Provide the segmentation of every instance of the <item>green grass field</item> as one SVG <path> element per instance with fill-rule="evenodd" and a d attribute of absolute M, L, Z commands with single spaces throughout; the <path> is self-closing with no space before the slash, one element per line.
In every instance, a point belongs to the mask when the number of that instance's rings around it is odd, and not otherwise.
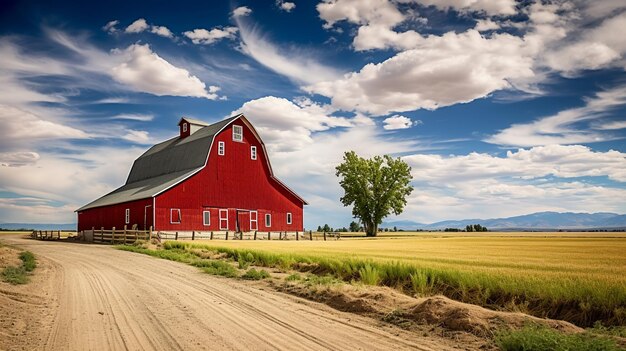
<path fill-rule="evenodd" d="M 468 235 L 461 233 L 402 233 L 403 237 L 368 239 L 353 239 L 334 241 L 196 241 L 193 246 L 202 245 L 206 248 L 226 253 L 235 258 L 249 253 L 255 257 L 255 264 L 306 269 L 322 274 L 328 273 L 345 280 L 354 280 L 395 287 L 408 293 L 432 294 L 441 293 L 459 300 L 502 309 L 521 310 L 538 316 L 563 319 L 588 327 L 598 320 L 610 325 L 625 325 L 626 318 L 626 233 L 493 233 Z"/>

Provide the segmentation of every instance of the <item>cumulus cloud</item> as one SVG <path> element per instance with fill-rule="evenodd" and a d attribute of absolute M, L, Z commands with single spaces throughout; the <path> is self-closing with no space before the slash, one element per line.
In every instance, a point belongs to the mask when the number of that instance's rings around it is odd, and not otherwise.
<path fill-rule="evenodd" d="M 277 6 L 282 10 L 287 12 L 291 12 L 296 6 L 296 4 L 292 2 L 288 2 L 283 0 L 277 0 L 276 3 Z"/>
<path fill-rule="evenodd" d="M 285 99 L 272 96 L 268 96 L 246 102 L 238 109 L 232 112 L 231 115 L 242 113 L 249 118 L 255 127 L 276 151 L 296 150 L 313 143 L 312 134 L 316 132 L 325 131 L 335 127 L 348 127 L 353 125 L 347 118 L 329 116 L 333 111 L 326 106 L 315 103 L 308 99 L 298 99 L 294 102 Z"/>
<path fill-rule="evenodd" d="M 117 81 L 127 85 L 137 91 L 150 93 L 159 96 L 166 95 L 181 96 L 202 97 L 213 100 L 218 98 L 217 94 L 213 93 L 207 92 L 205 83 L 185 69 L 177 67 L 171 64 L 152 51 L 148 45 L 134 44 L 123 50 L 115 50 L 114 55 L 123 62 L 112 68 L 111 73 L 113 78 Z"/>
<path fill-rule="evenodd" d="M 379 115 L 421 109 L 434 109 L 455 104 L 468 102 L 485 97 L 497 90 L 512 87 L 511 80 L 528 78 L 534 75 L 531 60 L 518 54 L 522 39 L 508 34 L 498 34 L 489 39 L 482 36 L 474 29 L 460 34 L 450 32 L 440 36 L 430 36 L 423 39 L 418 49 L 404 51 L 379 64 L 368 64 L 358 72 L 349 73 L 339 80 L 322 82 L 307 86 L 307 91 L 331 98 L 333 106 L 347 110 L 354 110 Z"/>
<path fill-rule="evenodd" d="M 407 129 L 411 127 L 422 123 L 421 121 L 417 121 L 413 122 L 410 118 L 400 115 L 395 115 L 385 119 L 383 122 L 384 124 L 383 129 L 388 130 Z"/>
<path fill-rule="evenodd" d="M 603 131 L 610 130 L 616 128 L 602 128 L 603 125 L 612 125 L 602 120 L 606 112 L 626 104 L 626 85 L 622 85 L 597 93 L 594 97 L 586 100 L 585 106 L 563 110 L 552 116 L 544 117 L 529 123 L 521 123 L 515 124 L 485 139 L 484 141 L 495 144 L 513 146 L 530 146 L 556 144 L 571 144 L 597 142 L 615 139 L 616 137 Z M 590 127 L 581 129 L 577 124 L 586 123 Z"/>
<path fill-rule="evenodd" d="M 516 14 L 516 0 L 496 0 L 498 1 L 490 0 L 399 0 L 399 2 L 411 2 L 418 3 L 429 6 L 434 6 L 442 10 L 455 10 L 461 12 L 482 12 L 492 16 L 508 16 Z"/>
<path fill-rule="evenodd" d="M 183 33 L 187 38 L 191 39 L 194 44 L 210 45 L 219 41 L 223 39 L 235 39 L 239 28 L 233 27 L 226 27 L 224 28 L 214 28 L 210 30 L 202 29 L 195 29 L 192 31 L 187 31 Z"/>
<path fill-rule="evenodd" d="M 300 83 L 310 84 L 323 80 L 333 79 L 339 76 L 338 71 L 315 60 L 315 54 L 294 48 L 284 49 L 273 43 L 266 38 L 257 30 L 249 28 L 245 23 L 238 21 L 241 39 L 241 48 L 244 53 L 251 57 L 264 66 L 274 71 Z"/>
<path fill-rule="evenodd" d="M 125 32 L 128 33 L 140 33 L 146 30 L 150 27 L 147 23 L 145 19 L 141 18 L 135 21 L 127 27 L 126 26 Z"/>
<path fill-rule="evenodd" d="M 151 33 L 153 33 L 163 37 L 172 38 L 175 36 L 173 34 L 167 27 L 163 26 L 152 26 L 151 30 Z"/>
<path fill-rule="evenodd" d="M 252 12 L 252 11 L 249 7 L 245 6 L 235 8 L 232 13 L 233 17 L 242 17 L 249 16 Z"/>
<path fill-rule="evenodd" d="M 449 156 L 418 154 L 402 158 L 412 166 L 414 179 L 432 182 L 462 182 L 478 179 L 491 179 L 495 177 L 508 177 L 522 179 L 534 179 L 549 176 L 564 178 L 572 178 L 590 176 L 604 176 L 619 182 L 626 182 L 626 153 L 613 150 L 602 152 L 596 152 L 585 146 L 579 145 L 547 145 L 507 152 L 505 157 L 494 156 L 489 154 L 473 152 L 467 155 Z"/>

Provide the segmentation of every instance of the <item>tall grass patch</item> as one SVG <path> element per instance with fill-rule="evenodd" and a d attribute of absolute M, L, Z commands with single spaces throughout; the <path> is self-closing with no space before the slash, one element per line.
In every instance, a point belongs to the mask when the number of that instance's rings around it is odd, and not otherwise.
<path fill-rule="evenodd" d="M 521 329 L 517 330 L 504 330 L 495 334 L 495 341 L 498 347 L 504 351 L 542 351 L 546 350 L 557 351 L 614 351 L 623 350 L 623 348 L 619 347 L 615 340 L 609 337 L 596 335 L 588 332 L 573 334 L 566 334 L 544 326 L 528 325 Z"/>
<path fill-rule="evenodd" d="M 24 251 L 19 254 L 19 258 L 22 262 L 19 267 L 11 266 L 5 267 L 1 274 L 2 280 L 9 283 L 14 285 L 25 284 L 29 282 L 29 275 L 34 271 L 37 266 L 36 259 L 33 253 L 28 251 Z"/>

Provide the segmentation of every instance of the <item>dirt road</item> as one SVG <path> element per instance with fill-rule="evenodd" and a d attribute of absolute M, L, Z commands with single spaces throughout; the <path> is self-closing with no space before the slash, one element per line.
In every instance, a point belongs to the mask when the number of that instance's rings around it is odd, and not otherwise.
<path fill-rule="evenodd" d="M 118 250 L 105 246 L 28 240 L 16 235 L 1 235 L 0 242 L 35 252 L 40 262 L 39 276 L 22 293 L 2 294 L 0 313 L 13 313 L 15 321 L 10 321 L 17 327 L 21 326 L 22 333 L 3 332 L 8 349 L 89 350 L 190 350 L 195 349 L 218 350 L 266 350 L 287 349 L 310 350 L 356 350 L 395 349 L 442 350 L 451 348 L 432 338 L 425 338 L 395 327 L 383 326 L 375 320 L 337 311 L 326 306 L 288 295 L 262 289 L 236 280 L 208 275 L 191 266 Z"/>

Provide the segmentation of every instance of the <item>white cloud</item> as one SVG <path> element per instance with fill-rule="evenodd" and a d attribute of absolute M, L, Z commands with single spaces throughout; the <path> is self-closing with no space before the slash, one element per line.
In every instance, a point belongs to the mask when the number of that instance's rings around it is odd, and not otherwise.
<path fill-rule="evenodd" d="M 159 96 L 166 95 L 181 96 L 202 97 L 213 100 L 217 99 L 218 95 L 206 91 L 206 85 L 195 76 L 185 69 L 174 66 L 153 52 L 148 45 L 134 44 L 123 50 L 116 50 L 113 55 L 122 62 L 116 66 L 112 68 L 111 73 L 113 78 L 117 81 L 123 83 L 136 90 L 142 92 L 147 92 Z"/>
<path fill-rule="evenodd" d="M 626 129 L 626 121 L 611 121 L 609 122 L 603 122 L 596 124 L 593 125 L 593 128 L 599 130 L 613 130 Z"/>
<path fill-rule="evenodd" d="M 600 127 L 596 129 L 590 128 L 579 129 L 575 124 L 593 122 L 604 117 L 606 112 L 620 106 L 626 105 L 626 85 L 622 85 L 597 93 L 595 97 L 586 100 L 585 106 L 561 111 L 555 115 L 541 118 L 532 122 L 515 124 L 483 140 L 494 144 L 514 146 L 530 146 L 556 144 L 569 144 L 599 142 L 614 139 L 615 137 L 600 130 L 613 129 Z"/>
<path fill-rule="evenodd" d="M 442 10 L 449 10 L 451 9 L 462 12 L 483 12 L 491 16 L 508 16 L 516 14 L 516 0 L 399 0 L 399 2 L 414 2 L 426 5 L 434 6 Z"/>
<path fill-rule="evenodd" d="M 150 144 L 153 142 L 150 137 L 148 131 L 134 130 L 131 129 L 127 131 L 127 133 L 121 138 L 130 141 L 137 144 Z"/>
<path fill-rule="evenodd" d="M 110 33 L 115 33 L 119 31 L 120 30 L 116 27 L 119 23 L 119 20 L 113 20 L 109 22 L 104 26 L 102 27 L 102 31 L 103 30 Z"/>
<path fill-rule="evenodd" d="M 173 34 L 167 27 L 163 26 L 152 26 L 150 31 L 153 33 L 163 37 L 172 38 L 175 36 Z"/>
<path fill-rule="evenodd" d="M 0 152 L 0 166 L 9 167 L 17 167 L 36 163 L 40 157 L 38 153 L 34 152 Z"/>
<path fill-rule="evenodd" d="M 482 19 L 478 20 L 474 29 L 480 32 L 500 29 L 500 25 L 492 20 L 490 19 Z"/>
<path fill-rule="evenodd" d="M 44 119 L 34 114 L 16 107 L 0 104 L 0 128 L 2 131 L 2 140 L 0 144 L 6 141 L 14 141 L 40 139 L 86 139 L 90 136 L 82 130 Z"/>
<path fill-rule="evenodd" d="M 127 27 L 126 26 L 125 32 L 128 33 L 140 33 L 150 28 L 145 19 L 141 18 L 135 21 Z"/>
<path fill-rule="evenodd" d="M 246 102 L 237 110 L 232 112 L 231 116 L 242 112 L 250 120 L 262 136 L 275 151 L 282 151 L 297 150 L 313 143 L 312 133 L 316 132 L 325 131 L 335 127 L 348 127 L 353 125 L 347 118 L 329 116 L 333 111 L 329 107 L 315 103 L 307 99 L 299 99 L 294 102 L 285 99 L 272 96 L 268 96 Z"/>
<path fill-rule="evenodd" d="M 405 20 L 405 16 L 396 8 L 396 6 L 387 0 L 375 0 L 371 1 L 351 0 L 325 0 L 316 6 L 320 16 L 325 22 L 324 28 L 331 28 L 335 23 L 345 20 L 351 23 L 358 24 L 366 24 L 371 23 L 379 25 L 384 25 L 390 28 L 400 23 Z"/>
<path fill-rule="evenodd" d="M 480 179 L 492 179 L 496 177 L 504 177 L 522 179 L 534 179 L 549 176 L 564 178 L 570 178 L 590 176 L 606 176 L 610 179 L 621 182 L 626 182 L 626 153 L 613 150 L 605 152 L 595 152 L 588 147 L 580 145 L 547 145 L 513 151 L 508 151 L 505 157 L 499 157 L 488 154 L 473 152 L 467 155 L 445 157 L 440 155 L 419 154 L 403 157 L 412 167 L 414 179 L 428 182 L 444 184 Z"/>
<path fill-rule="evenodd" d="M 187 38 L 191 39 L 194 44 L 198 44 L 209 45 L 217 42 L 223 39 L 230 39 L 232 40 L 236 38 L 236 33 L 238 32 L 238 28 L 234 27 L 227 27 L 223 28 L 214 28 L 210 30 L 202 29 L 195 29 L 192 31 L 187 31 L 183 33 Z"/>
<path fill-rule="evenodd" d="M 396 115 L 386 118 L 383 122 L 384 124 L 383 129 L 388 130 L 407 129 L 415 125 L 421 124 L 421 121 L 413 122 L 410 118 L 400 115 Z"/>
<path fill-rule="evenodd" d="M 252 10 L 246 6 L 242 6 L 235 9 L 234 9 L 232 13 L 233 17 L 242 17 L 249 16 L 252 12 Z"/>
<path fill-rule="evenodd" d="M 282 10 L 287 12 L 291 12 L 296 6 L 296 4 L 292 2 L 288 2 L 283 0 L 277 0 L 276 3 L 278 7 Z"/>
<path fill-rule="evenodd" d="M 248 28 L 248 26 L 238 21 L 241 39 L 242 41 L 241 48 L 243 52 L 254 59 L 261 64 L 274 71 L 298 82 L 309 84 L 323 80 L 334 79 L 340 75 L 335 69 L 321 64 L 314 59 L 315 55 L 311 52 L 302 51 L 292 47 L 288 50 L 280 48 L 265 38 L 256 30 Z"/>
<path fill-rule="evenodd" d="M 331 98 L 333 106 L 346 110 L 355 110 L 380 115 L 396 112 L 409 111 L 422 108 L 431 109 L 468 102 L 485 97 L 494 91 L 512 87 L 511 81 L 533 77 L 532 60 L 519 54 L 522 39 L 508 34 L 497 34 L 490 38 L 483 37 L 477 31 L 471 30 L 462 34 L 447 33 L 442 36 L 431 36 L 422 39 L 418 49 L 404 51 L 379 64 L 368 64 L 359 71 L 345 75 L 342 79 L 317 83 L 306 87 L 307 91 L 323 95 Z"/>
<path fill-rule="evenodd" d="M 154 119 L 154 115 L 148 114 L 121 114 L 111 117 L 111 119 L 126 120 L 130 120 L 146 122 L 152 121 Z"/>

